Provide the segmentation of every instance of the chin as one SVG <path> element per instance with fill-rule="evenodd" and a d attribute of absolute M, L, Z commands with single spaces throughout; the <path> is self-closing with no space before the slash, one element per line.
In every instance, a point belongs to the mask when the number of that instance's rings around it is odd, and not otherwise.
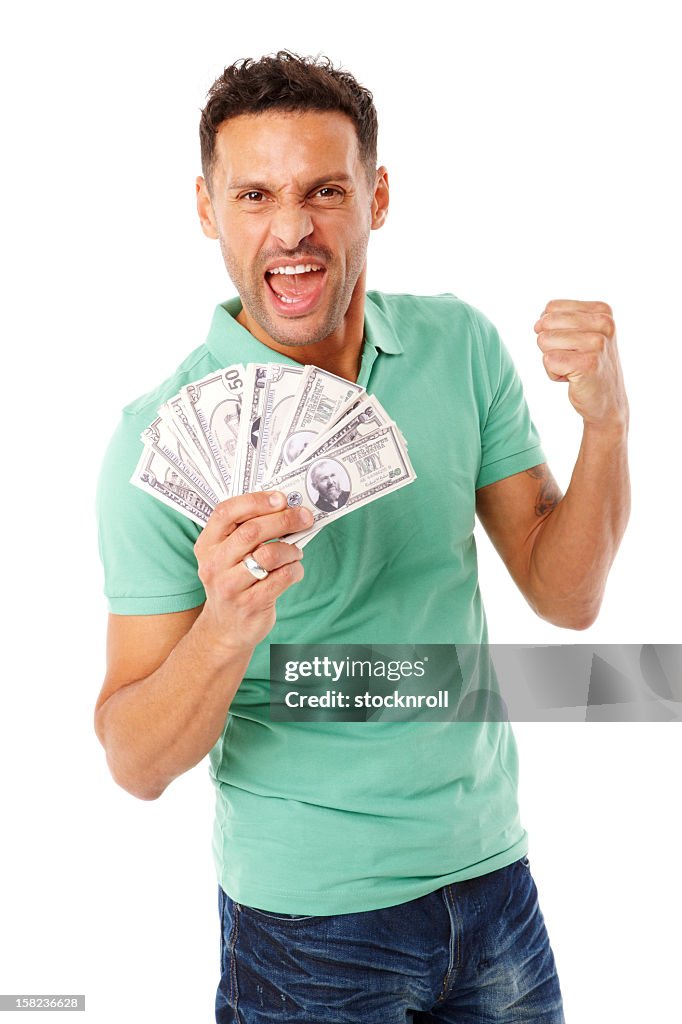
<path fill-rule="evenodd" d="M 303 317 L 298 320 L 292 317 L 290 321 L 288 318 L 279 318 L 266 329 L 273 339 L 281 344 L 298 347 L 315 344 L 324 340 L 337 328 L 338 324 L 334 323 L 327 323 L 316 326 L 312 324 L 306 324 Z"/>
<path fill-rule="evenodd" d="M 241 292 L 238 288 L 244 309 L 249 317 L 274 341 L 281 345 L 297 348 L 318 343 L 329 337 L 343 322 L 345 310 L 336 315 L 325 304 L 325 308 L 318 308 L 307 313 L 298 315 L 290 315 L 280 314 L 272 309 L 267 296 L 258 291 Z"/>
<path fill-rule="evenodd" d="M 327 335 L 320 337 L 316 335 L 308 337 L 289 337 L 282 334 L 273 333 L 272 336 L 275 341 L 284 346 L 295 348 L 300 348 L 316 344 L 324 340 Z"/>

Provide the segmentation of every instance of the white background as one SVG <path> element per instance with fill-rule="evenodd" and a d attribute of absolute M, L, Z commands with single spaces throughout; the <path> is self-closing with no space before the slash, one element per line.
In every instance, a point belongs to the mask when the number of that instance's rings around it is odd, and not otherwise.
<path fill-rule="evenodd" d="M 198 117 L 208 86 L 227 62 L 287 47 L 302 53 L 325 52 L 373 89 L 380 119 L 380 160 L 389 167 L 393 202 L 387 225 L 371 239 L 369 285 L 392 291 L 453 292 L 482 309 L 496 323 L 514 356 L 556 477 L 566 487 L 579 441 L 579 423 L 561 386 L 545 377 L 531 327 L 549 299 L 606 299 L 614 309 L 631 404 L 633 514 L 597 624 L 580 636 L 543 624 L 527 609 L 491 550 L 481 541 L 482 584 L 493 640 L 508 642 L 679 643 L 679 181 L 680 40 L 669 3 L 431 3 L 421 1 L 405 14 L 394 4 L 38 3 L 16 4 L 2 31 L 3 362 L 5 637 L 0 735 L 3 830 L 0 881 L 0 992 L 86 992 L 89 1021 L 210 1022 L 218 968 L 218 916 L 210 843 L 213 796 L 205 763 L 173 784 L 159 802 L 141 803 L 114 786 L 92 728 L 92 710 L 103 678 L 105 609 L 93 513 L 96 471 L 121 406 L 165 377 L 204 338 L 214 305 L 232 294 L 216 245 L 201 236 L 194 210 L 194 176 L 199 172 Z M 679 730 L 672 725 L 515 725 L 521 760 L 521 802 L 533 871 L 558 964 L 569 1023 L 673 1021 L 679 1012 Z"/>

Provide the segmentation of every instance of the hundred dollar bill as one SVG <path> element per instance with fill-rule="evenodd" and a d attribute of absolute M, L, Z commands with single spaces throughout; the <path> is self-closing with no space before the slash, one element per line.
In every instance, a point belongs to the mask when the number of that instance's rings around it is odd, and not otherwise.
<path fill-rule="evenodd" d="M 165 504 L 186 516 L 202 527 L 205 526 L 213 509 L 212 505 L 198 489 L 189 485 L 172 462 L 168 461 L 162 453 L 145 446 L 130 482 L 144 491 L 152 495 Z"/>
<path fill-rule="evenodd" d="M 306 368 L 302 365 L 293 366 L 278 364 L 247 364 L 243 397 L 243 408 L 237 444 L 239 455 L 232 491 L 233 495 L 256 490 L 264 476 L 266 460 L 271 453 L 287 417 L 287 409 L 297 391 L 300 378 Z"/>
<path fill-rule="evenodd" d="M 213 469 L 221 483 L 226 496 L 231 493 L 233 467 L 235 462 L 244 378 L 244 366 L 237 364 L 218 371 L 182 388 L 180 394 L 194 428 L 209 455 Z"/>
<path fill-rule="evenodd" d="M 182 441 L 163 417 L 160 416 L 140 435 L 144 445 L 163 456 L 167 463 L 171 464 L 187 485 L 196 489 L 214 506 L 221 500 L 203 476 L 199 468 L 191 458 Z"/>
<path fill-rule="evenodd" d="M 294 405 L 289 419 L 281 433 L 273 455 L 267 459 L 266 470 L 268 476 L 274 476 L 285 470 L 289 466 L 302 460 L 304 449 L 320 435 L 327 432 L 364 393 L 364 388 L 315 366 L 307 366 L 294 401 Z"/>
<path fill-rule="evenodd" d="M 414 481 L 416 476 L 395 424 L 390 423 L 365 436 L 291 469 L 268 482 L 267 489 L 275 489 L 284 493 L 290 507 L 306 507 L 314 514 L 312 527 L 284 537 L 287 542 L 296 543 L 309 535 L 311 529 L 328 523 Z"/>

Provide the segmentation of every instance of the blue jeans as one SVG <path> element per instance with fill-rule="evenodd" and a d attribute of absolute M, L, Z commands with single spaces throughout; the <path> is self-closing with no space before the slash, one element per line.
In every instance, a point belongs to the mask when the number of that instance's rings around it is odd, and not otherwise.
<path fill-rule="evenodd" d="M 559 981 L 527 856 L 504 868 L 467 881 L 450 884 L 423 897 L 385 909 L 329 916 L 301 916 L 267 912 L 236 903 L 219 888 L 221 927 L 221 978 L 216 997 L 217 1024 L 424 1024 L 518 1024 L 522 1022 L 565 1024 Z"/>

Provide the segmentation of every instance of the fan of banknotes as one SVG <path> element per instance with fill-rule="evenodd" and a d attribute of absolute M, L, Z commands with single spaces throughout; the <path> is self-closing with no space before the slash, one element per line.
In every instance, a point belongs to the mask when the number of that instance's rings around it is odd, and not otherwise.
<path fill-rule="evenodd" d="M 253 364 L 231 365 L 190 384 L 159 408 L 157 417 L 141 436 L 144 449 L 130 482 L 203 526 L 220 500 L 256 490 L 282 490 L 290 507 L 307 507 L 314 515 L 313 527 L 283 538 L 302 546 L 329 522 L 416 480 L 402 433 L 375 397 L 368 395 L 362 387 L 312 365 Z"/>

